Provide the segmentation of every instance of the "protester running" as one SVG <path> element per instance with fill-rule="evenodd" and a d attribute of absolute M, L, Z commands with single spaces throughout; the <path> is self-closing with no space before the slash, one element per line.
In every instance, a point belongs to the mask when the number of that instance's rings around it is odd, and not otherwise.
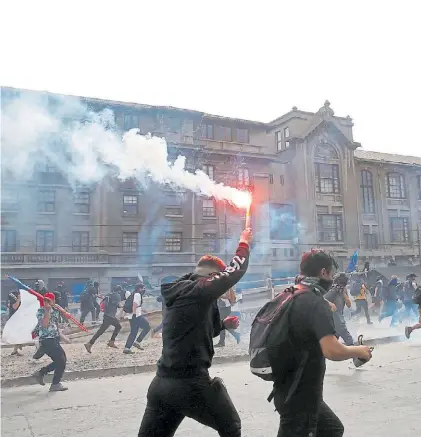
<path fill-rule="evenodd" d="M 40 369 L 34 376 L 39 384 L 45 385 L 44 376 L 50 372 L 55 371 L 50 389 L 50 391 L 63 391 L 68 390 L 60 382 L 65 370 L 67 360 L 65 352 L 60 344 L 59 319 L 60 312 L 54 308 L 55 300 L 55 294 L 48 292 L 44 296 L 44 302 L 42 307 L 37 311 L 38 324 L 37 329 L 41 346 L 44 352 L 52 359 L 52 363 Z"/>
<path fill-rule="evenodd" d="M 231 315 L 231 310 L 232 306 L 236 304 L 236 296 L 235 291 L 231 288 L 219 298 L 217 302 L 221 320 L 225 319 Z M 225 345 L 226 329 L 221 331 L 220 336 L 219 342 L 214 347 L 224 347 Z M 240 334 L 234 330 L 228 330 L 229 332 L 235 339 L 237 344 L 241 343 L 240 342 Z"/>
<path fill-rule="evenodd" d="M 320 250 L 313 250 L 303 255 L 300 266 L 301 273 L 305 278 L 279 295 L 261 309 L 253 323 L 250 340 L 251 370 L 255 374 L 273 382 L 272 396 L 276 409 L 280 415 L 280 424 L 278 436 L 287 437 L 303 437 L 316 436 L 343 437 L 344 427 L 340 420 L 323 400 L 323 386 L 326 367 L 325 359 L 340 361 L 357 358 L 367 361 L 371 359 L 371 349 L 366 346 L 347 346 L 338 341 L 331 309 L 324 297 L 333 282 L 333 274 L 338 265 L 331 256 Z M 275 333 L 271 343 L 265 343 L 265 354 L 262 355 L 262 349 L 252 349 L 257 345 L 259 338 L 258 332 Z M 276 319 L 271 318 L 279 302 L 287 302 L 281 308 Z M 263 324 L 262 320 L 266 320 L 266 315 L 268 320 L 277 320 L 269 325 Z M 268 362 L 261 360 L 264 356 L 268 358 Z M 267 379 L 269 372 L 273 379 Z M 258 330 L 260 325 L 263 331 Z"/>
<path fill-rule="evenodd" d="M 421 286 L 418 286 L 414 293 L 413 298 L 413 304 L 418 305 L 419 319 L 418 323 L 412 326 L 407 326 L 405 329 L 405 334 L 408 339 L 410 338 L 412 332 L 415 330 L 421 329 Z"/>
<path fill-rule="evenodd" d="M 397 276 L 393 275 L 390 280 L 388 285 L 384 288 L 383 293 L 383 310 L 379 317 L 379 323 L 385 318 L 391 317 L 390 327 L 396 326 L 398 323 L 398 318 L 399 318 L 397 305 L 398 295 L 397 288 L 398 284 L 398 280 Z"/>
<path fill-rule="evenodd" d="M 97 332 L 93 336 L 89 342 L 84 345 L 87 351 L 87 352 L 91 353 L 92 347 L 97 339 L 111 326 L 113 326 L 114 330 L 110 340 L 107 342 L 107 346 L 113 348 L 117 348 L 115 342 L 117 336 L 121 329 L 121 325 L 116 317 L 117 311 L 121 303 L 124 299 L 124 292 L 121 286 L 117 285 L 113 289 L 112 293 L 105 297 L 103 301 L 104 309 L 104 314 L 103 321 Z"/>
<path fill-rule="evenodd" d="M 7 306 L 9 311 L 8 318 L 10 319 L 16 312 L 19 308 L 21 304 L 21 298 L 20 291 L 21 290 L 17 289 L 9 293 L 7 302 Z M 22 346 L 20 345 L 15 345 L 11 355 L 22 356 L 20 350 L 22 350 Z"/>
<path fill-rule="evenodd" d="M 352 304 L 347 292 L 346 287 L 348 283 L 348 276 L 344 273 L 340 273 L 334 280 L 333 286 L 330 289 L 325 296 L 326 300 L 327 300 L 335 305 L 335 310 L 333 313 L 334 326 L 337 334 L 344 342 L 348 346 L 353 345 L 354 341 L 347 327 L 343 312 L 345 305 L 350 308 Z"/>
<path fill-rule="evenodd" d="M 252 233 L 249 228 L 242 232 L 237 251 L 229 266 L 225 266 L 224 262 L 215 256 L 205 256 L 200 259 L 194 273 L 187 274 L 175 282 L 162 285 L 162 293 L 166 308 L 163 325 L 163 346 L 162 355 L 158 363 L 157 374 L 150 385 L 147 396 L 147 404 L 138 435 L 140 437 L 168 437 L 173 435 L 185 417 L 189 417 L 216 430 L 221 437 L 241 437 L 241 420 L 220 378 L 210 378 L 209 371 L 214 353 L 213 338 L 220 334 L 221 328 L 235 329 L 238 325 L 238 319 L 232 316 L 221 323 L 217 304 L 217 300 L 240 280 L 247 270 L 249 258 L 249 246 L 252 240 Z"/>
<path fill-rule="evenodd" d="M 127 298 L 123 309 L 125 313 L 129 314 L 130 326 L 130 332 L 124 348 L 123 353 L 128 354 L 134 354 L 130 347 L 134 346 L 142 351 L 141 341 L 142 342 L 149 332 L 151 328 L 148 320 L 144 317 L 142 308 L 143 300 L 143 296 L 147 289 L 142 281 L 135 286 L 135 290 Z M 136 338 L 140 328 L 142 330 L 138 337 Z"/>

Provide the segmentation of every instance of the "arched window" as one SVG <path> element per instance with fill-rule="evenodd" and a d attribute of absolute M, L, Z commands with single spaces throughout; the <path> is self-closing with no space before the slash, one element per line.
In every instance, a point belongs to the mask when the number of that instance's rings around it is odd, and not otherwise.
<path fill-rule="evenodd" d="M 317 147 L 315 153 L 316 158 L 333 159 L 337 160 L 339 158 L 337 150 L 331 145 L 329 144 L 322 144 L 318 146 Z"/>
<path fill-rule="evenodd" d="M 339 160 L 339 156 L 337 150 L 332 146 L 328 144 L 323 144 L 316 147 L 315 154 L 315 178 L 316 192 L 324 194 L 336 194 L 340 192 Z"/>
<path fill-rule="evenodd" d="M 373 177 L 371 172 L 367 170 L 362 170 L 361 173 L 361 185 L 360 183 L 363 208 L 363 212 L 367 214 L 374 214 L 375 212 L 374 194 L 373 183 Z"/>
<path fill-rule="evenodd" d="M 391 172 L 386 175 L 386 184 L 387 196 L 388 198 L 403 199 L 407 199 L 406 192 L 406 188 L 404 175 L 395 172 Z"/>

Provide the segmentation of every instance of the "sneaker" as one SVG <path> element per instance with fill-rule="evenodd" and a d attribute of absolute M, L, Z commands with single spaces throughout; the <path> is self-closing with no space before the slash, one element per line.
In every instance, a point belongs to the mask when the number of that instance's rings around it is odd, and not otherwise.
<path fill-rule="evenodd" d="M 118 348 L 115 344 L 115 342 L 110 340 L 110 341 L 107 342 L 107 345 L 108 347 L 117 349 Z"/>
<path fill-rule="evenodd" d="M 218 343 L 214 345 L 215 348 L 224 347 L 226 346 L 224 345 L 226 344 Z"/>
<path fill-rule="evenodd" d="M 134 342 L 133 346 L 140 350 L 144 350 L 140 343 L 136 342 Z"/>
<path fill-rule="evenodd" d="M 44 386 L 45 384 L 44 380 L 44 376 L 41 372 L 40 370 L 33 375 L 38 384 L 41 384 L 39 385 Z"/>
<path fill-rule="evenodd" d="M 372 321 L 368 321 L 367 323 L 368 325 L 372 325 L 374 323 Z"/>
<path fill-rule="evenodd" d="M 60 383 L 56 384 L 52 384 L 50 387 L 49 391 L 51 392 L 55 392 L 64 391 L 68 390 L 68 388 L 64 386 Z"/>
<path fill-rule="evenodd" d="M 89 343 L 85 343 L 87 344 L 84 344 L 84 346 L 87 352 L 90 353 L 91 353 L 91 350 L 93 345 Z"/>
<path fill-rule="evenodd" d="M 412 330 L 412 328 L 408 326 L 406 327 L 405 328 L 405 335 L 409 340 Z"/>
<path fill-rule="evenodd" d="M 126 348 L 123 350 L 124 355 L 125 354 L 134 354 L 135 352 L 130 349 Z"/>

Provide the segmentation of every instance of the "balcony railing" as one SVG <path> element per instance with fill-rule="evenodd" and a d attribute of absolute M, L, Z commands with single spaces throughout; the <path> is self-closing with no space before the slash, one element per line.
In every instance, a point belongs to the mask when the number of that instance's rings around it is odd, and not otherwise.
<path fill-rule="evenodd" d="M 54 253 L 19 254 L 19 253 L 14 254 L 10 253 L 3 253 L 1 256 L 1 260 L 2 264 L 7 265 L 17 264 L 30 265 L 49 264 L 53 265 L 88 264 L 106 264 L 109 262 L 108 258 L 108 254 L 77 253 L 60 254 Z"/>

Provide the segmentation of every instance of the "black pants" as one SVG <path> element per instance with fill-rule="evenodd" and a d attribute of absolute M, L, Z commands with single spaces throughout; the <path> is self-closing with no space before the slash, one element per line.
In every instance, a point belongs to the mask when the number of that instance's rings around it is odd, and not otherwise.
<path fill-rule="evenodd" d="M 44 375 L 50 372 L 54 371 L 54 375 L 53 377 L 52 384 L 57 384 L 60 382 L 65 370 L 67 360 L 66 355 L 64 350 L 61 346 L 58 338 L 51 338 L 47 339 L 40 340 L 40 343 L 43 350 L 52 360 L 52 363 L 40 369 L 40 373 Z"/>
<path fill-rule="evenodd" d="M 80 322 L 83 324 L 88 313 L 91 313 L 92 321 L 95 321 L 96 319 L 96 314 L 94 305 L 92 304 L 84 306 L 81 306 L 81 315 Z"/>
<path fill-rule="evenodd" d="M 93 305 L 95 313 L 95 320 L 97 320 L 99 319 L 100 311 L 100 306 L 96 299 L 97 298 L 93 299 Z"/>
<path fill-rule="evenodd" d="M 320 405 L 318 413 L 311 414 L 303 412 L 298 412 L 295 414 L 285 414 L 281 415 L 278 437 L 342 437 L 344 433 L 344 427 L 341 421 L 323 400 Z"/>
<path fill-rule="evenodd" d="M 149 323 L 145 317 L 141 316 L 133 316 L 130 320 L 130 326 L 131 330 L 126 342 L 125 348 L 130 349 L 135 341 L 135 339 L 139 344 L 144 339 L 149 332 L 151 328 Z M 136 340 L 136 338 L 138 332 L 140 328 L 142 331 Z"/>
<path fill-rule="evenodd" d="M 207 375 L 199 377 L 184 379 L 163 378 L 158 376 L 154 378 L 149 388 L 147 396 L 147 406 L 141 424 L 138 437 L 172 437 L 185 417 L 189 417 L 216 430 L 221 437 L 241 437 L 241 420 L 221 379 L 217 378 L 212 379 Z"/>
<path fill-rule="evenodd" d="M 352 317 L 358 314 L 363 310 L 365 314 L 366 320 L 367 318 L 367 323 L 370 323 L 370 317 L 368 309 L 368 304 L 367 300 L 363 299 L 357 299 L 359 300 L 355 300 L 356 308 L 356 310 L 351 313 L 351 315 Z"/>
<path fill-rule="evenodd" d="M 121 325 L 117 319 L 106 314 L 104 314 L 103 321 L 97 332 L 95 333 L 89 342 L 89 343 L 93 345 L 98 338 L 111 326 L 114 326 L 114 330 L 112 335 L 110 341 L 115 341 L 116 338 L 121 329 Z"/>
<path fill-rule="evenodd" d="M 338 311 L 334 311 L 333 315 L 335 330 L 338 336 L 342 338 L 345 344 L 345 345 L 349 346 L 354 345 L 354 341 L 352 337 L 352 336 L 348 330 L 345 320 L 345 319 L 342 313 Z"/>

